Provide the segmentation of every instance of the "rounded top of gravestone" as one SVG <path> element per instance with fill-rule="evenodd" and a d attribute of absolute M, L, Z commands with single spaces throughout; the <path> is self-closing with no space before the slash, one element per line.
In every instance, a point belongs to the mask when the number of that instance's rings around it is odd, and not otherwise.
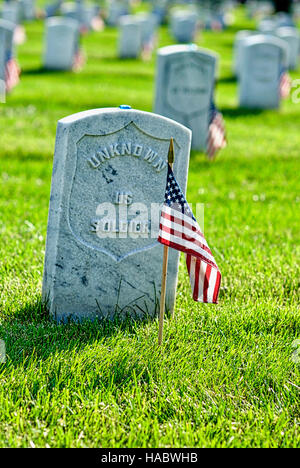
<path fill-rule="evenodd" d="M 282 57 L 283 62 L 283 66 L 287 66 L 288 57 L 289 55 L 289 51 L 288 46 L 284 40 L 279 37 L 271 35 L 263 34 L 257 34 L 259 35 L 251 36 L 249 37 L 244 39 L 243 43 L 243 47 L 247 48 L 246 49 L 259 46 L 268 45 L 279 47 L 282 51 L 283 56 Z"/>
<path fill-rule="evenodd" d="M 177 45 L 172 45 L 160 48 L 157 52 L 159 57 L 160 56 L 166 56 L 179 54 L 196 54 L 200 56 L 204 56 L 208 58 L 209 59 L 217 61 L 219 56 L 218 55 L 218 54 L 210 50 L 203 48 L 198 47 L 196 44 L 175 44 Z"/>
<path fill-rule="evenodd" d="M 47 19 L 46 22 L 47 27 L 55 27 L 53 26 L 65 27 L 75 29 L 73 30 L 79 29 L 79 24 L 78 20 L 68 17 L 51 17 Z"/>
<path fill-rule="evenodd" d="M 276 34 L 278 34 L 280 36 L 286 36 L 299 37 L 299 32 L 296 28 L 283 26 L 276 29 Z"/>
<path fill-rule="evenodd" d="M 123 104 L 119 106 L 120 109 L 125 110 L 130 110 L 131 108 L 131 106 L 129 105 Z"/>

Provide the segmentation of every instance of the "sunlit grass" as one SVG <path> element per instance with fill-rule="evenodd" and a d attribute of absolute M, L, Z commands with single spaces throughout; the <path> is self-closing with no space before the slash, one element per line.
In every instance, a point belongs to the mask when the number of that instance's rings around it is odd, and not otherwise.
<path fill-rule="evenodd" d="M 183 446 L 226 447 L 299 447 L 299 366 L 291 361 L 293 340 L 300 338 L 299 309 L 300 198 L 299 181 L 299 106 L 287 101 L 279 112 L 248 112 L 237 108 L 237 86 L 231 75 L 232 44 L 235 32 L 242 27 L 255 27 L 239 14 L 239 22 L 223 33 L 203 32 L 198 43 L 221 54 L 220 78 L 216 98 L 226 120 L 229 144 L 214 164 L 207 161 L 204 155 L 193 152 L 190 163 L 188 201 L 205 203 L 205 234 L 223 274 L 220 302 L 218 306 L 199 305 L 192 301 L 185 266 L 181 263 L 175 320 L 166 320 L 164 347 L 157 348 L 157 321 L 57 325 L 51 322 L 40 303 L 51 172 L 57 121 L 64 116 L 87 109 L 124 104 L 147 111 L 152 111 L 155 68 L 155 58 L 146 63 L 139 61 L 119 61 L 116 56 L 117 31 L 109 28 L 100 33 L 92 33 L 82 40 L 89 61 L 81 74 L 61 73 L 43 73 L 41 69 L 43 26 L 41 22 L 26 25 L 28 42 L 19 48 L 19 58 L 23 71 L 21 83 L 0 109 L 0 312 L 0 336 L 7 344 L 7 363 L 0 366 L 0 446 L 75 447 L 179 447 Z M 160 33 L 160 46 L 173 42 L 164 27 Z"/>

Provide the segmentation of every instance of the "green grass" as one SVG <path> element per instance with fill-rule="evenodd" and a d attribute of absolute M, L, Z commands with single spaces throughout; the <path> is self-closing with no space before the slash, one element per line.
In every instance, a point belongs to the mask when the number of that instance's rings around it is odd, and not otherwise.
<path fill-rule="evenodd" d="M 299 302 L 300 204 L 299 181 L 299 106 L 289 101 L 284 103 L 280 111 L 250 112 L 237 108 L 237 86 L 231 75 L 232 44 L 235 32 L 240 28 L 253 27 L 239 12 L 237 23 L 227 31 L 217 34 L 204 32 L 198 43 L 221 54 L 220 80 L 217 93 L 217 104 L 223 111 L 226 120 L 229 144 L 214 163 L 207 161 L 204 155 L 194 152 L 191 157 L 188 190 L 188 201 L 205 203 L 205 234 L 224 275 L 219 306 L 202 305 L 192 302 L 185 266 L 181 263 L 175 320 L 166 319 L 164 346 L 159 350 L 157 346 L 158 321 L 55 325 L 41 307 L 41 286 L 52 163 L 57 121 L 64 116 L 84 110 L 127 103 L 138 109 L 152 111 L 155 61 L 119 61 L 116 57 L 116 31 L 108 28 L 103 32 L 91 34 L 83 39 L 89 62 L 80 74 L 40 72 L 43 26 L 40 22 L 26 25 L 28 42 L 19 48 L 19 58 L 23 71 L 21 83 L 0 109 L 0 337 L 6 341 L 8 357 L 6 364 L 0 365 L 0 447 L 183 447 L 299 447 L 299 366 L 291 361 L 293 340 L 300 338 Z M 160 46 L 173 42 L 165 28 L 160 33 Z"/>

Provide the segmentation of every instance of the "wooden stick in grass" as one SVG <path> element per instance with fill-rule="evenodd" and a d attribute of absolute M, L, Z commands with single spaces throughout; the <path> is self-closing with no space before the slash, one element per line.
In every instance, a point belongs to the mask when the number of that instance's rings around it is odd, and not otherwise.
<path fill-rule="evenodd" d="M 168 257 L 168 246 L 164 245 L 163 258 L 162 280 L 161 289 L 160 310 L 159 325 L 158 344 L 162 345 L 163 335 L 164 314 L 165 310 L 166 289 L 167 279 Z M 171 138 L 168 156 L 168 163 L 172 170 L 173 167 L 174 159 L 174 145 L 173 138 Z"/>

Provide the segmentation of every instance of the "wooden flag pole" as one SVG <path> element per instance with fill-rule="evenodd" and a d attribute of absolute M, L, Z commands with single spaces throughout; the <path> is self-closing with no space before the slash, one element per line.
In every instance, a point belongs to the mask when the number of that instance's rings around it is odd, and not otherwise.
<path fill-rule="evenodd" d="M 164 312 L 165 310 L 166 288 L 167 280 L 168 256 L 168 246 L 164 245 L 163 260 L 162 278 L 161 291 L 160 308 L 159 327 L 158 344 L 160 345 L 162 344 L 163 336 Z M 173 138 L 171 138 L 168 156 L 168 163 L 172 170 L 173 167 L 174 159 L 174 145 Z"/>

